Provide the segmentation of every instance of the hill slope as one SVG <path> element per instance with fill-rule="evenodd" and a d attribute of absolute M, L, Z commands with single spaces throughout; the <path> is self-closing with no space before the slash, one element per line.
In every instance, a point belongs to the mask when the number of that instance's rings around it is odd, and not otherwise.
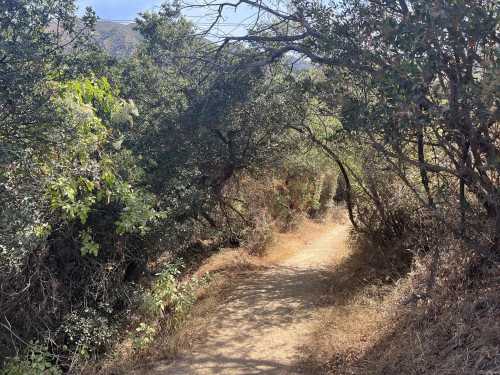
<path fill-rule="evenodd" d="M 135 23 L 124 24 L 118 22 L 106 21 L 98 21 L 96 25 L 95 36 L 96 42 L 113 56 L 121 58 L 131 56 L 135 51 L 141 40 L 140 34 L 134 30 Z"/>

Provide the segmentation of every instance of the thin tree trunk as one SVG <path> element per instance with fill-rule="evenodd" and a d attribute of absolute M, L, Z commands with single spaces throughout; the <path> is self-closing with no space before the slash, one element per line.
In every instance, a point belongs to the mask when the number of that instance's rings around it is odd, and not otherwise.
<path fill-rule="evenodd" d="M 387 218 L 385 213 L 385 209 L 378 193 L 376 189 L 375 184 L 371 175 L 371 173 L 367 174 L 368 186 L 365 187 L 363 182 L 361 178 L 357 176 L 353 169 L 346 165 L 345 167 L 364 192 L 373 202 L 381 220 L 385 223 Z"/>
<path fill-rule="evenodd" d="M 495 229 L 494 240 L 493 251 L 495 251 L 498 257 L 500 254 L 500 196 L 499 198 L 498 193 L 497 191 L 497 196 L 496 205 L 495 210 L 496 208 L 495 225 Z"/>
<path fill-rule="evenodd" d="M 460 233 L 462 237 L 464 237 L 466 233 L 466 212 L 467 204 L 465 196 L 465 182 L 463 177 L 461 177 L 460 180 L 460 209 L 461 213 L 460 226 Z"/>
<path fill-rule="evenodd" d="M 466 212 L 468 205 L 465 194 L 465 190 L 466 184 L 464 173 L 460 173 L 460 209 L 461 213 L 460 232 L 461 236 L 464 237 L 466 233 Z M 463 146 L 462 165 L 462 169 L 466 168 L 468 160 L 468 156 L 470 144 L 468 141 L 465 141 Z"/>
<path fill-rule="evenodd" d="M 421 180 L 425 190 L 427 196 L 428 202 L 429 207 L 434 208 L 435 206 L 432 195 L 429 185 L 429 180 L 425 160 L 423 129 L 420 126 L 417 132 L 418 155 L 418 159 L 420 163 L 419 169 L 420 169 Z"/>
<path fill-rule="evenodd" d="M 346 203 L 348 211 L 349 219 L 355 230 L 359 231 L 359 227 L 356 222 L 354 216 L 353 210 L 352 193 L 351 185 L 349 177 L 345 168 L 342 162 L 338 158 L 334 158 L 336 163 L 337 163 L 344 179 L 346 186 Z"/>
<path fill-rule="evenodd" d="M 352 199 L 352 190 L 350 180 L 346 169 L 337 154 L 315 136 L 311 129 L 307 127 L 305 128 L 301 128 L 290 126 L 290 128 L 302 134 L 306 133 L 307 137 L 315 144 L 318 146 L 328 155 L 335 161 L 338 166 L 345 181 L 346 185 L 346 203 L 348 211 L 349 218 L 352 225 L 355 230 L 358 231 L 360 230 L 359 226 L 358 226 L 354 216 L 354 205 Z"/>

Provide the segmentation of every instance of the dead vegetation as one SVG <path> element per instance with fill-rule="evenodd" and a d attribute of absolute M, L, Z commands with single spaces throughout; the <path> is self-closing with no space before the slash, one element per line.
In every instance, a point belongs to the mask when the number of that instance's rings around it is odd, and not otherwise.
<path fill-rule="evenodd" d="M 400 256 L 397 263 L 398 244 L 386 249 L 386 254 L 379 252 L 376 245 L 363 241 L 353 242 L 350 257 L 332 271 L 330 282 L 331 288 L 321 320 L 303 348 L 301 366 L 304 371 L 313 374 L 343 374 L 347 375 L 368 374 L 387 375 L 412 374 L 500 374 L 500 292 L 498 288 L 500 277 L 500 270 L 492 255 L 485 259 L 448 233 L 447 237 L 433 239 L 439 250 L 438 258 L 432 253 L 420 253 L 409 259 Z"/>
<path fill-rule="evenodd" d="M 329 273 L 326 292 L 318 302 L 321 312 L 318 322 L 301 349 L 300 370 L 310 374 L 380 375 L 419 374 L 461 374 L 494 375 L 500 372 L 500 327 L 499 290 L 500 270 L 494 254 L 472 249 L 463 241 L 456 239 L 443 224 L 431 221 L 426 240 L 433 244 L 432 251 L 422 245 L 422 240 L 412 236 L 421 233 L 421 227 L 392 243 L 380 242 L 379 237 L 351 232 L 347 251 L 336 255 L 336 265 Z M 209 285 L 197 291 L 197 300 L 185 322 L 176 331 L 163 331 L 151 347 L 138 355 L 126 350 L 111 361 L 115 365 L 105 367 L 103 374 L 124 374 L 143 362 L 169 361 L 180 352 L 188 351 L 209 334 L 211 317 L 225 304 L 235 287 L 256 273 L 284 262 L 313 240 L 323 235 L 331 226 L 331 221 L 327 225 L 311 220 L 304 220 L 297 230 L 285 234 L 274 228 L 272 240 L 260 256 L 252 255 L 247 247 L 223 249 L 204 260 L 193 274 L 198 277 L 208 274 L 214 275 Z M 335 222 L 346 222 L 346 213 L 340 209 L 331 215 Z"/>

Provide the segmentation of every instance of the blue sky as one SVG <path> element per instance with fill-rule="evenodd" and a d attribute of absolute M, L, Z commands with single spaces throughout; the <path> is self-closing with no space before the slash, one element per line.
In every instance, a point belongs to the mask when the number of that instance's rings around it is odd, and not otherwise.
<path fill-rule="evenodd" d="M 78 0 L 77 2 L 81 10 L 88 6 L 92 7 L 102 19 L 111 20 L 125 20 L 134 19 L 138 13 L 147 10 L 152 10 L 158 7 L 163 1 L 161 0 Z"/>
<path fill-rule="evenodd" d="M 118 20 L 122 21 L 135 19 L 138 13 L 150 10 L 158 9 L 165 0 L 76 0 L 81 13 L 87 6 L 91 6 L 96 12 L 99 17 L 104 20 Z M 245 33 L 245 27 L 239 24 L 249 24 L 256 12 L 244 6 L 240 6 L 237 12 L 229 10 L 224 13 L 224 20 L 218 30 L 214 30 L 214 34 L 218 32 L 235 35 Z M 206 27 L 214 18 L 208 14 L 206 9 L 192 9 L 188 12 L 184 12 L 186 16 L 201 28 Z M 189 0 L 190 3 L 195 3 L 197 0 Z"/>

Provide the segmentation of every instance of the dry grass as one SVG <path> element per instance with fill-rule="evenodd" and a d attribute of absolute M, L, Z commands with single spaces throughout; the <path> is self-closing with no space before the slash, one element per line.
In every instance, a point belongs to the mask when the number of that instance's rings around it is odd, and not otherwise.
<path fill-rule="evenodd" d="M 356 372 L 349 366 L 354 363 L 359 363 L 363 356 L 379 338 L 383 336 L 388 323 L 389 310 L 395 305 L 390 302 L 394 297 L 392 293 L 395 289 L 391 281 L 395 272 L 389 259 L 384 257 L 376 250 L 358 241 L 353 241 L 345 256 L 335 267 L 330 274 L 328 292 L 321 303 L 325 306 L 320 315 L 316 328 L 310 335 L 302 350 L 302 355 L 299 366 L 303 372 L 310 374 L 363 374 L 367 372 Z"/>
<path fill-rule="evenodd" d="M 414 258 L 410 272 L 410 259 L 405 257 L 396 245 L 382 250 L 359 237 L 339 259 L 330 275 L 328 294 L 320 301 L 321 311 L 316 329 L 311 332 L 303 347 L 300 364 L 301 370 L 308 374 L 363 375 L 453 375 L 500 375 L 500 268 L 495 260 L 478 262 L 473 252 L 451 238 L 441 239 L 442 255 L 433 290 L 426 290 L 432 266 L 432 254 L 420 254 Z M 175 332 L 161 336 L 148 351 L 139 356 L 121 355 L 119 371 L 112 371 L 107 374 L 126 374 L 137 363 L 171 358 L 180 351 L 186 350 L 205 337 L 210 327 L 210 318 L 227 299 L 239 282 L 253 273 L 286 260 L 311 241 L 331 229 L 332 223 L 322 224 L 306 220 L 294 233 L 274 233 L 274 240 L 261 257 L 252 256 L 244 249 L 225 249 L 206 259 L 196 272 L 198 276 L 208 273 L 216 275 L 210 286 L 199 291 L 198 300 L 186 322 Z M 127 343 L 121 348 L 127 353 Z"/>
<path fill-rule="evenodd" d="M 206 260 L 195 273 L 196 276 L 200 277 L 207 273 L 216 274 L 223 274 L 229 277 L 232 275 L 250 271 L 255 271 L 265 267 L 264 262 L 258 257 L 250 255 L 245 249 L 239 248 L 235 249 L 223 249 Z"/>
<path fill-rule="evenodd" d="M 283 233 L 277 232 L 275 233 L 273 242 L 264 253 L 262 257 L 263 262 L 270 265 L 282 262 L 294 255 L 305 245 L 318 238 L 331 229 L 336 224 L 345 222 L 345 217 L 342 213 L 336 215 L 334 218 L 323 222 L 313 221 L 315 220 L 304 219 L 299 227 L 294 232 Z"/>
<path fill-rule="evenodd" d="M 273 240 L 263 252 L 261 256 L 251 255 L 245 248 L 229 249 L 223 249 L 206 260 L 195 273 L 198 276 L 208 273 L 223 273 L 228 276 L 248 271 L 256 271 L 284 261 L 295 254 L 307 244 L 330 230 L 337 221 L 318 222 L 312 220 L 304 219 L 299 227 L 295 231 L 282 233 L 274 229 Z M 339 221 L 343 220 L 343 217 L 339 217 Z"/>
<path fill-rule="evenodd" d="M 376 374 L 418 374 L 495 375 L 500 374 L 500 308 L 499 271 L 497 267 L 494 275 L 483 274 L 471 283 L 455 284 L 450 280 L 436 287 L 431 298 L 417 300 L 402 306 L 400 301 L 405 300 L 417 290 L 422 290 L 414 284 L 419 284 L 421 274 L 418 269 L 405 280 L 405 288 L 395 289 L 384 306 L 393 310 L 381 322 L 382 334 L 364 354 L 361 362 L 352 365 L 359 373 Z"/>
<path fill-rule="evenodd" d="M 241 274 L 235 272 L 235 268 L 229 267 L 224 269 L 234 272 L 231 276 L 222 273 L 214 276 L 209 285 L 197 291 L 197 300 L 186 320 L 175 330 L 166 329 L 161 330 L 151 345 L 141 350 L 136 350 L 130 337 L 126 335 L 116 343 L 111 355 L 100 364 L 98 370 L 93 366 L 88 367 L 86 374 L 98 373 L 104 375 L 121 375 L 132 373 L 138 366 L 142 366 L 146 362 L 151 362 L 172 359 L 179 351 L 190 348 L 195 342 L 203 337 L 208 327 L 208 317 L 225 299 L 232 289 L 232 281 L 237 277 L 241 277 Z M 129 331 L 133 331 L 136 322 L 141 320 L 141 316 L 133 316 L 131 320 Z M 238 266 L 241 271 L 253 269 L 253 265 L 243 263 Z"/>
<path fill-rule="evenodd" d="M 500 266 L 493 260 L 474 263 L 474 253 L 450 238 L 443 241 L 447 247 L 441 248 L 443 254 L 433 289 L 429 291 L 427 287 L 432 261 L 431 254 L 416 256 L 411 273 L 401 275 L 397 282 L 391 267 L 385 269 L 373 259 L 367 247 L 352 252 L 350 257 L 332 272 L 330 294 L 318 325 L 303 348 L 301 366 L 309 374 L 362 375 L 366 374 L 381 375 L 453 375 L 500 375 L 500 278 Z M 429 292 L 429 296 L 423 296 L 422 290 Z"/>

